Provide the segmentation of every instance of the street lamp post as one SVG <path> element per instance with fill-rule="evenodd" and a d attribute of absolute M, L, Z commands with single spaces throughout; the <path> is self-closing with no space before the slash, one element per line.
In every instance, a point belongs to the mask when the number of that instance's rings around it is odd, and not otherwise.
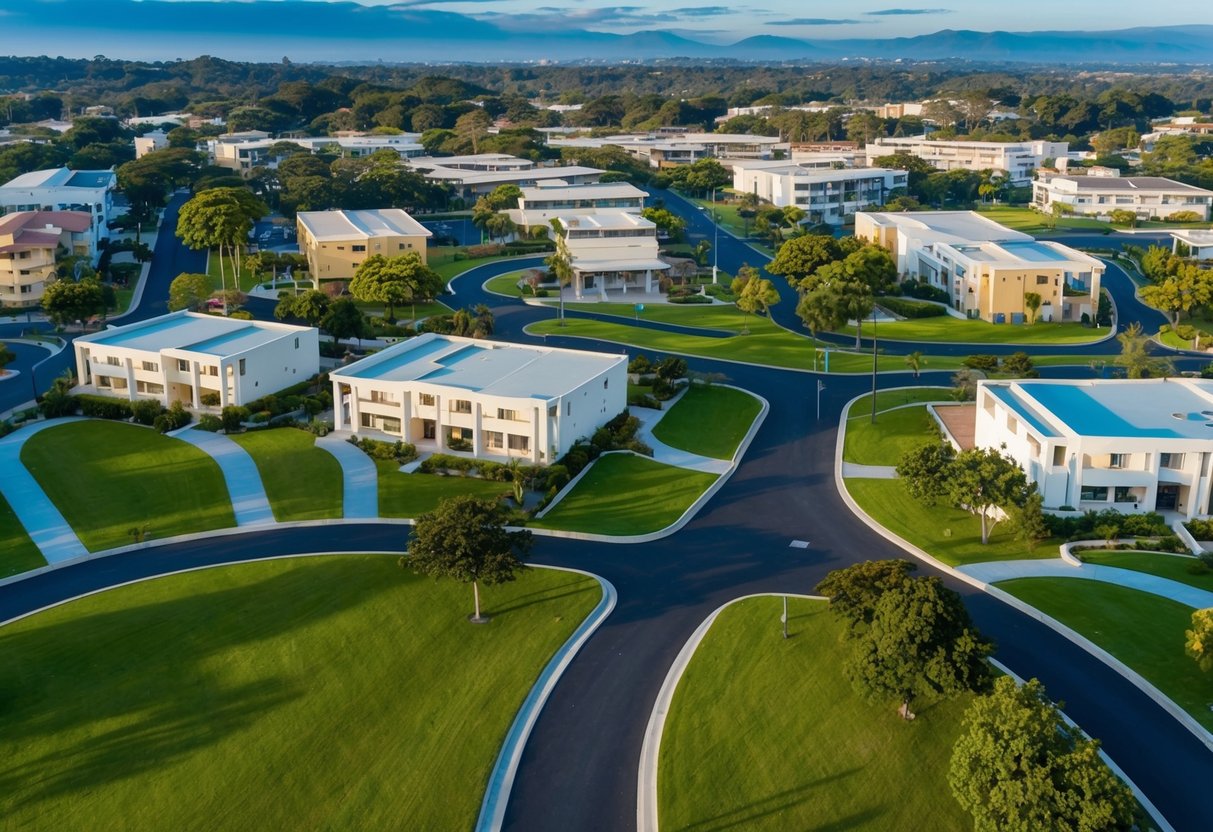
<path fill-rule="evenodd" d="M 876 329 L 877 325 L 876 308 L 874 304 L 872 312 L 872 321 L 873 325 L 872 340 L 872 390 L 871 397 L 872 401 L 871 410 L 871 423 L 875 425 L 877 412 L 876 403 L 877 379 L 877 334 Z"/>
<path fill-rule="evenodd" d="M 816 415 L 817 421 L 820 421 L 821 401 L 821 393 L 824 389 L 824 384 L 819 378 L 816 383 Z"/>
<path fill-rule="evenodd" d="M 718 266 L 718 220 L 716 214 L 716 199 L 715 197 L 716 189 L 712 188 L 712 209 L 713 231 L 713 262 L 712 281 L 713 285 L 717 284 Z"/>
<path fill-rule="evenodd" d="M 782 634 L 784 639 L 788 639 L 788 620 L 787 597 L 785 594 L 783 597 L 783 612 L 781 617 L 782 627 Z"/>

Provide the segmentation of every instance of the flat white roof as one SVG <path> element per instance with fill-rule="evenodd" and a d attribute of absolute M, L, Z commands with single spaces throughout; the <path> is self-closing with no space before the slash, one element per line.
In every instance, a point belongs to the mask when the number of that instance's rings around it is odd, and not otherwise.
<path fill-rule="evenodd" d="M 298 212 L 297 217 L 316 241 L 335 241 L 394 236 L 418 236 L 429 237 L 433 233 L 400 209 L 382 209 L 374 210 Z"/>
<path fill-rule="evenodd" d="M 627 182 L 609 183 L 555 184 L 550 182 L 521 188 L 523 201 L 569 199 L 603 199 L 642 198 L 647 197 L 648 193 Z"/>
<path fill-rule="evenodd" d="M 1057 266 L 1079 263 L 1089 268 L 1098 268 L 1102 265 L 1095 259 L 1079 251 L 1055 242 L 1030 240 L 997 243 L 987 242 L 968 244 L 944 244 L 972 261 L 990 263 L 1008 267 L 1025 267 L 1048 265 Z"/>
<path fill-rule="evenodd" d="M 252 320 L 242 320 L 182 311 L 131 324 L 112 327 L 104 331 L 75 338 L 75 343 L 91 343 L 156 353 L 166 350 L 204 354 L 219 357 L 242 353 L 264 344 L 295 335 L 310 328 Z"/>
<path fill-rule="evenodd" d="M 456 180 L 465 185 L 562 179 L 568 177 L 602 174 L 604 171 L 595 168 L 572 165 L 565 166 L 499 171 L 486 171 L 436 167 L 424 174 L 428 178 L 450 180 Z"/>
<path fill-rule="evenodd" d="M 492 165 L 520 169 L 528 169 L 534 167 L 534 161 L 502 153 L 485 153 L 448 156 L 420 156 L 408 160 L 408 164 L 415 167 L 431 166 L 441 168 L 453 168 L 463 165 Z"/>
<path fill-rule="evenodd" d="M 620 355 L 488 341 L 431 333 L 401 342 L 331 373 L 332 379 L 375 380 L 390 382 L 421 382 L 495 396 L 546 401 L 567 393 L 611 368 L 627 361 L 626 355 Z"/>
<path fill-rule="evenodd" d="M 953 244 L 984 242 L 1031 242 L 1034 238 L 1027 234 L 1009 229 L 974 211 L 926 211 L 905 213 L 883 212 L 859 212 L 864 216 L 871 218 L 878 225 L 884 227 L 895 227 L 907 235 L 925 243 L 939 242 Z"/>
<path fill-rule="evenodd" d="M 656 228 L 655 223 L 637 214 L 627 212 L 620 210 L 607 210 L 589 214 L 567 215 L 555 215 L 565 229 L 575 230 L 579 229 L 618 230 L 640 228 Z"/>
<path fill-rule="evenodd" d="M 867 179 L 888 174 L 906 174 L 899 169 L 871 168 L 822 169 L 816 168 L 808 168 L 785 162 L 782 166 L 778 167 L 759 169 L 755 172 L 770 174 L 774 176 L 791 176 L 810 183 L 817 182 L 828 182 Z"/>
<path fill-rule="evenodd" d="M 1181 192 L 1187 194 L 1213 195 L 1211 191 L 1164 177 L 1144 177 L 1050 175 L 1044 185 L 1051 185 L 1056 182 L 1069 184 L 1078 190 L 1095 192 L 1104 191 L 1121 193 L 1130 192 Z"/>
<path fill-rule="evenodd" d="M 1171 237 L 1192 246 L 1201 247 L 1213 246 L 1213 230 L 1206 230 L 1186 229 L 1169 232 Z"/>

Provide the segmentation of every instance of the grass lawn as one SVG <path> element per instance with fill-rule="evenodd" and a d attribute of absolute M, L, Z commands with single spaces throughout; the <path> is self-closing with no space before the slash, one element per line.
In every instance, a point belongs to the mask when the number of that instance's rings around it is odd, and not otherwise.
<path fill-rule="evenodd" d="M 977 517 L 964 511 L 941 504 L 926 506 L 909 496 L 900 480 L 848 478 L 844 481 L 849 492 L 863 510 L 884 527 L 946 563 L 955 566 L 979 562 L 1037 558 L 1056 558 L 1060 541 L 1054 538 L 1042 541 L 1032 551 L 1008 531 L 1008 523 L 1002 522 L 995 527 L 988 545 L 980 544 L 980 523 Z"/>
<path fill-rule="evenodd" d="M 46 562 L 41 553 L 30 538 L 6 500 L 0 495 L 0 577 L 5 577 L 45 566 Z"/>
<path fill-rule="evenodd" d="M 542 519 L 531 522 L 529 526 L 612 535 L 635 535 L 659 531 L 675 522 L 686 510 L 716 479 L 716 475 L 667 465 L 629 454 L 612 454 L 596 459 L 591 469 L 562 501 Z"/>
<path fill-rule="evenodd" d="M 217 249 L 209 252 L 207 267 L 207 273 L 210 280 L 212 291 L 221 291 L 224 285 L 223 280 L 225 276 L 228 289 L 233 287 L 232 259 L 225 254 L 222 261 L 222 274 L 220 267 L 220 258 Z M 259 284 L 267 281 L 272 277 L 272 273 L 265 275 L 242 268 L 247 251 L 242 247 L 239 257 L 241 267 L 239 288 L 246 293 L 250 291 Z"/>
<path fill-rule="evenodd" d="M 951 796 L 946 773 L 969 696 L 916 706 L 917 720 L 907 723 L 897 717 L 893 705 L 872 705 L 859 698 L 840 670 L 847 653 L 840 623 L 830 615 L 824 602 L 789 598 L 789 640 L 780 638 L 781 600 L 764 597 L 743 600 L 722 612 L 695 653 L 677 689 L 665 725 L 659 757 L 659 817 L 662 829 L 695 830 L 920 830 L 928 827 L 936 832 L 972 829 L 972 821 Z"/>
<path fill-rule="evenodd" d="M 961 320 L 947 315 L 877 324 L 876 331 L 878 339 L 909 341 L 975 343 L 986 344 L 1065 345 L 1093 342 L 1107 336 L 1108 329 L 1097 329 L 1074 322 L 1040 323 L 1028 325 L 993 324 L 980 320 Z M 872 324 L 868 321 L 862 329 L 866 337 L 871 337 Z M 854 336 L 855 327 L 848 326 L 840 332 Z"/>
<path fill-rule="evenodd" d="M 1077 631 L 1142 675 L 1208 729 L 1213 729 L 1213 682 L 1184 651 L 1185 630 L 1190 628 L 1192 608 L 1153 594 L 1114 585 L 1080 579 L 1052 578 L 1027 578 L 1001 582 L 997 586 Z"/>
<path fill-rule="evenodd" d="M 713 215 L 720 226 L 727 229 L 739 237 L 744 237 L 748 229 L 745 220 L 739 215 L 740 205 L 733 203 L 727 203 L 718 200 L 715 204 L 711 200 L 697 197 L 692 197 L 682 192 L 682 196 L 705 210 L 705 214 L 711 219 Z M 752 219 L 748 230 L 752 230 Z"/>
<path fill-rule="evenodd" d="M 427 265 L 436 271 L 444 280 L 448 281 L 463 272 L 482 265 L 507 259 L 501 256 L 470 258 L 464 255 L 460 259 L 456 259 L 457 254 L 462 255 L 458 248 L 446 247 L 432 247 L 427 250 Z"/>
<path fill-rule="evenodd" d="M 311 519 L 338 518 L 343 517 L 343 473 L 340 465 L 331 454 L 315 446 L 315 436 L 309 432 L 292 428 L 278 428 L 248 432 L 230 437 L 247 451 L 255 461 L 276 519 L 280 522 Z"/>
<path fill-rule="evenodd" d="M 565 303 L 566 309 L 619 317 L 632 321 L 638 319 L 691 327 L 725 331 L 740 334 L 743 330 L 743 314 L 732 304 L 646 304 L 644 311 L 637 314 L 633 304 L 617 303 Z M 786 332 L 767 318 L 751 314 L 745 322 L 751 334 L 763 334 L 771 332 Z M 793 336 L 800 338 L 805 349 L 809 349 L 810 339 L 806 336 Z"/>
<path fill-rule="evenodd" d="M 915 387 L 892 390 L 878 390 L 876 394 L 876 406 L 878 414 L 882 411 L 908 404 L 947 401 L 952 401 L 952 388 L 930 387 Z M 863 416 L 870 416 L 871 408 L 871 394 L 866 394 L 855 401 L 850 410 L 850 419 L 857 419 Z"/>
<path fill-rule="evenodd" d="M 130 544 L 132 539 L 127 530 L 147 524 L 147 539 L 156 539 L 236 525 L 229 495 L 219 466 L 204 452 L 182 441 L 133 424 L 92 420 L 68 423 L 41 431 L 26 442 L 21 453 L 22 461 L 91 552 Z"/>
<path fill-rule="evenodd" d="M 939 435 L 936 423 L 927 410 L 926 405 L 914 407 L 908 407 L 877 414 L 875 424 L 871 421 L 870 412 L 852 410 L 852 416 L 848 419 L 844 441 L 844 461 L 858 464 L 888 466 L 895 465 L 906 452 L 923 444 L 938 440 Z"/>
<path fill-rule="evenodd" d="M 476 477 L 444 476 L 433 474 L 405 474 L 400 472 L 398 463 L 389 460 L 374 460 L 378 469 L 379 511 L 381 517 L 404 518 L 414 518 L 435 508 L 441 500 L 454 496 L 468 494 L 484 498 L 496 498 L 510 492 L 511 486 L 507 483 L 484 480 Z"/>
<path fill-rule="evenodd" d="M 694 453 L 719 459 L 731 459 L 739 444 L 761 409 L 761 403 L 754 397 L 739 390 L 721 386 L 703 387 L 690 387 L 676 404 L 662 417 L 653 430 L 654 436 L 666 445 Z"/>
<path fill-rule="evenodd" d="M 1053 217 L 1024 206 L 990 205 L 978 209 L 982 215 L 1011 229 L 1031 234 L 1044 234 L 1052 231 Z M 1056 222 L 1057 229 L 1077 229 L 1103 232 L 1112 230 L 1112 225 L 1095 219 L 1082 217 L 1059 217 Z"/>
<path fill-rule="evenodd" d="M 1097 550 L 1087 550 L 1076 553 L 1084 562 L 1142 572 L 1213 592 L 1213 572 L 1208 571 L 1198 574 L 1194 574 L 1188 571 L 1190 567 L 1199 566 L 1200 562 L 1196 558 L 1151 552 L 1120 550 L 1105 551 Z"/>
<path fill-rule="evenodd" d="M 596 581 L 546 569 L 526 572 L 517 582 L 481 590 L 492 624 L 470 626 L 471 588 L 451 581 L 432 581 L 398 568 L 395 556 L 333 556 L 261 562 L 171 576 L 89 596 L 3 627 L 0 666 L 5 707 L 0 715 L 0 755 L 6 761 L 5 822 L 14 829 L 472 829 L 491 767 L 510 723 L 539 671 L 601 597 Z"/>
<path fill-rule="evenodd" d="M 521 278 L 522 272 L 512 272 L 507 274 L 501 275 L 490 279 L 485 283 L 484 288 L 488 291 L 507 296 L 517 298 L 523 297 L 521 288 L 517 285 Z"/>

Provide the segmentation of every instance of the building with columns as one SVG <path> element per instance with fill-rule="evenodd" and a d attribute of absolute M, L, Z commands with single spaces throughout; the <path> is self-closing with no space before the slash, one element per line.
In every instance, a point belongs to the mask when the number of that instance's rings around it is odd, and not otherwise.
<path fill-rule="evenodd" d="M 232 319 L 186 311 L 181 311 L 79 337 L 74 340 L 78 385 L 76 392 L 114 396 L 131 400 L 152 399 L 166 406 L 178 401 L 194 410 L 203 406 L 203 398 L 217 397 L 217 406 L 241 405 L 311 378 L 319 372 L 318 332 L 315 328 L 260 321 Z"/>
<path fill-rule="evenodd" d="M 564 455 L 577 440 L 588 436 L 627 407 L 627 356 L 498 342 L 429 333 L 399 343 L 330 373 L 333 390 L 335 430 L 375 436 L 382 434 L 411 443 L 420 450 L 434 452 L 466 452 L 478 458 L 502 460 L 521 459 L 536 464 L 551 464 Z"/>
<path fill-rule="evenodd" d="M 621 301 L 629 291 L 650 294 L 657 290 L 662 273 L 670 268 L 669 264 L 660 259 L 656 225 L 642 216 L 621 210 L 615 210 L 583 215 L 561 215 L 553 218 L 559 227 L 554 230 L 557 253 L 567 257 L 573 271 L 572 287 L 578 300 L 594 297 L 605 302 L 608 298 L 608 291 L 618 293 Z"/>
<path fill-rule="evenodd" d="M 1046 508 L 1068 507 L 1084 511 L 1113 508 L 1123 513 L 1174 512 L 1186 519 L 1210 514 L 1211 486 L 1210 462 L 1213 457 L 1213 380 L 1174 378 L 1160 379 L 979 381 L 976 399 L 975 446 L 1002 449 L 1022 467 L 1030 481 L 1037 485 Z"/>

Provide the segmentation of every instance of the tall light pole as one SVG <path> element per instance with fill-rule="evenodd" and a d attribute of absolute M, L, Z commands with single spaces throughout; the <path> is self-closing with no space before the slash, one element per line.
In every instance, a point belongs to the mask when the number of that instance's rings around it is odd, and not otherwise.
<path fill-rule="evenodd" d="M 715 197 L 716 189 L 712 188 L 712 208 L 713 234 L 713 261 L 712 282 L 714 286 L 717 282 L 718 268 L 718 222 L 716 214 L 716 201 Z"/>
<path fill-rule="evenodd" d="M 877 335 L 876 331 L 877 321 L 875 304 L 872 311 L 872 321 L 873 325 L 872 340 L 872 362 L 871 423 L 875 425 L 877 411 L 876 402 L 877 380 Z"/>
<path fill-rule="evenodd" d="M 820 413 L 821 393 L 824 389 L 824 384 L 819 378 L 816 383 L 816 415 L 817 421 L 820 421 Z"/>

